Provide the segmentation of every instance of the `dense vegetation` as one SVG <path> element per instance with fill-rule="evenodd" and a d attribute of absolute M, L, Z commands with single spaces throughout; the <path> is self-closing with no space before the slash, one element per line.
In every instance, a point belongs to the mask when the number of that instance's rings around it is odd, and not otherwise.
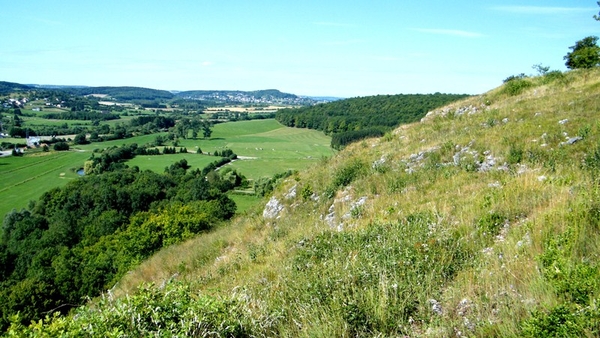
<path fill-rule="evenodd" d="M 49 119 L 64 120 L 78 120 L 101 121 L 105 121 L 119 119 L 119 115 L 108 113 L 103 113 L 84 111 L 69 111 L 71 112 L 49 113 L 45 114 L 45 117 Z"/>
<path fill-rule="evenodd" d="M 171 100 L 175 95 L 168 91 L 137 87 L 84 87 L 82 88 L 67 88 L 61 89 L 65 92 L 81 96 L 93 94 L 100 94 L 107 95 L 116 100 L 121 101 L 130 102 L 162 100 Z"/>
<path fill-rule="evenodd" d="M 0 286 L 0 299 L 1 327 L 5 329 L 10 316 L 19 313 L 25 323 L 38 318 L 47 311 L 67 312 L 71 307 L 81 304 L 85 297 L 92 297 L 112 287 L 126 272 L 160 248 L 178 242 L 210 228 L 234 215 L 237 206 L 223 194 L 234 185 L 220 184 L 218 177 L 211 182 L 206 180 L 206 174 L 199 170 L 190 171 L 186 161 L 182 160 L 168 167 L 163 174 L 124 168 L 84 177 L 61 188 L 52 189 L 26 209 L 9 213 L 4 220 L 0 242 Z"/>
<path fill-rule="evenodd" d="M 3 81 L 0 81 L 0 94 L 6 94 L 14 92 L 22 91 L 26 91 L 31 89 L 31 87 L 22 84 Z"/>
<path fill-rule="evenodd" d="M 362 138 L 374 136 L 380 136 L 400 124 L 414 122 L 420 119 L 430 110 L 456 100 L 467 97 L 465 95 L 436 93 L 427 95 L 418 94 L 410 95 L 382 95 L 366 97 L 361 97 L 343 100 L 307 107 L 279 110 L 275 118 L 284 125 L 291 127 L 306 128 L 320 130 L 333 137 L 332 142 L 332 147 L 338 149 L 350 143 Z M 360 131 L 369 128 L 368 132 Z"/>
<path fill-rule="evenodd" d="M 599 211 L 600 125 L 593 121 L 600 107 L 600 70 L 594 69 L 516 79 L 527 83 L 515 89 L 512 79 L 497 89 L 435 110 L 421 122 L 406 126 L 380 138 L 350 145 L 337 156 L 306 172 L 291 173 L 274 191 L 265 209 L 234 220 L 231 227 L 218 228 L 182 244 L 163 250 L 121 280 L 112 292 L 65 317 L 52 317 L 25 327 L 13 316 L 10 333 L 48 335 L 64 332 L 74 335 L 106 336 L 151 335 L 278 336 L 455 336 L 598 337 L 600 316 Z"/>

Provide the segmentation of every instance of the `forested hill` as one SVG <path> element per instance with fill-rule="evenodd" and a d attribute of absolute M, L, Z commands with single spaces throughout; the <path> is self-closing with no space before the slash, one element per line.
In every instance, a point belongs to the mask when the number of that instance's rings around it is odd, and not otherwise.
<path fill-rule="evenodd" d="M 0 81 L 0 93 L 4 94 L 13 92 L 18 91 L 22 91 L 29 90 L 32 88 L 30 87 L 22 84 L 3 81 Z"/>
<path fill-rule="evenodd" d="M 117 100 L 122 101 L 150 100 L 163 99 L 168 100 L 173 98 L 174 94 L 168 91 L 139 87 L 122 86 L 118 87 L 112 87 L 104 86 L 101 87 L 65 88 L 61 90 L 78 95 L 83 95 L 100 94 L 107 95 Z"/>
<path fill-rule="evenodd" d="M 275 118 L 285 126 L 321 130 L 328 134 L 332 135 L 332 147 L 338 148 L 358 139 L 373 136 L 381 136 L 387 131 L 401 124 L 419 121 L 428 111 L 468 96 L 464 94 L 436 94 L 413 94 L 383 95 L 353 98 L 307 107 L 279 110 Z"/>

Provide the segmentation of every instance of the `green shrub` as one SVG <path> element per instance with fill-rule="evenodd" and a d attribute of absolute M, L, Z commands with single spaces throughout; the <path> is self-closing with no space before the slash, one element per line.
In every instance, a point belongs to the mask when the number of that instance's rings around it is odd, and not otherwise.
<path fill-rule="evenodd" d="M 520 94 L 527 89 L 533 86 L 532 82 L 526 79 L 520 78 L 516 78 L 510 80 L 506 82 L 502 90 L 502 92 L 510 96 L 515 96 Z"/>
<path fill-rule="evenodd" d="M 515 144 L 511 144 L 509 148 L 509 152 L 507 158 L 507 162 L 510 164 L 516 164 L 520 163 L 523 159 L 524 152 L 521 146 L 519 146 Z"/>
<path fill-rule="evenodd" d="M 340 188 L 349 185 L 353 181 L 367 172 L 367 166 L 365 162 L 361 160 L 357 159 L 347 163 L 339 169 L 336 172 L 329 187 L 326 190 L 328 198 L 334 197 L 336 191 Z"/>
<path fill-rule="evenodd" d="M 543 76 L 542 81 L 543 84 L 548 84 L 557 81 L 559 81 L 563 83 L 566 81 L 566 76 L 561 71 L 555 70 L 547 73 Z"/>
<path fill-rule="evenodd" d="M 165 337 L 250 337 L 255 330 L 264 335 L 273 335 L 273 327 L 277 321 L 275 316 L 259 323 L 252 322 L 239 301 L 215 298 L 193 292 L 190 287 L 179 283 L 168 283 L 163 289 L 152 285 L 140 286 L 137 293 L 122 299 L 114 300 L 107 296 L 101 297 L 93 307 L 79 307 L 72 317 L 51 316 L 27 326 L 20 324 L 18 316 L 13 316 L 11 325 L 7 332 L 11 336 L 21 337 L 32 336 L 53 337 L 57 336 L 90 337 L 142 337 L 146 336 Z"/>
<path fill-rule="evenodd" d="M 537 311 L 533 313 L 531 318 L 523 323 L 523 336 L 528 337 L 581 337 L 585 336 L 580 314 L 578 314 L 569 307 L 563 304 L 559 304 L 547 312 Z"/>
<path fill-rule="evenodd" d="M 498 235 L 502 226 L 503 226 L 507 218 L 503 215 L 499 213 L 495 212 L 491 212 L 486 214 L 477 221 L 477 227 L 480 233 L 489 238 Z"/>
<path fill-rule="evenodd" d="M 310 184 L 306 184 L 302 189 L 301 192 L 301 196 L 304 201 L 306 201 L 310 199 L 314 192 Z"/>
<path fill-rule="evenodd" d="M 53 149 L 56 151 L 64 151 L 69 150 L 69 144 L 65 142 L 58 142 L 53 145 Z"/>

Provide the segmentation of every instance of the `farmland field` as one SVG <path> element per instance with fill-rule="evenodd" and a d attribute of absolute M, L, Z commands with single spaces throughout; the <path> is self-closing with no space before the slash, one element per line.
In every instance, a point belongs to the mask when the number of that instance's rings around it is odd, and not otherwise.
<path fill-rule="evenodd" d="M 0 197 L 2 201 L 0 204 L 0 214 L 2 218 L 8 212 L 14 208 L 19 209 L 26 207 L 30 200 L 36 200 L 46 191 L 58 186 L 62 186 L 69 181 L 78 177 L 76 171 L 91 154 L 74 151 L 62 152 L 39 153 L 28 156 L 18 157 L 0 157 Z"/>
<path fill-rule="evenodd" d="M 265 176 L 269 177 L 287 170 L 301 170 L 315 164 L 323 157 L 330 157 L 334 152 L 329 146 L 331 138 L 318 131 L 284 127 L 273 119 L 224 123 L 215 125 L 210 139 L 192 139 L 180 140 L 178 147 L 186 147 L 190 153 L 152 156 L 139 156 L 127 162 L 128 166 L 137 166 L 142 170 L 151 170 L 161 174 L 167 166 L 185 158 L 193 169 L 201 169 L 218 158 L 211 156 L 195 154 L 199 147 L 203 152 L 213 153 L 217 150 L 232 149 L 241 159 L 228 164 L 250 179 L 257 179 Z M 151 134 L 125 139 L 72 146 L 71 151 L 28 154 L 22 157 L 0 157 L 0 217 L 14 208 L 19 209 L 26 207 L 29 201 L 36 199 L 49 189 L 66 184 L 69 180 L 78 178 L 73 169 L 82 168 L 84 161 L 91 156 L 93 150 L 134 143 L 141 145 L 153 142 L 158 134 Z M 239 203 L 251 205 L 255 197 L 247 196 L 234 196 Z M 4 140 L 25 143 L 25 139 L 6 139 Z M 247 208 L 240 206 L 241 210 Z"/>
<path fill-rule="evenodd" d="M 196 152 L 199 147 L 204 152 L 212 153 L 226 149 L 232 149 L 241 159 L 228 164 L 237 169 L 249 179 L 255 179 L 289 170 L 300 170 L 308 167 L 322 158 L 332 156 L 334 151 L 330 147 L 330 138 L 321 132 L 313 130 L 286 127 L 271 119 L 227 123 L 215 125 L 210 139 L 192 139 L 180 140 L 179 147 L 186 147 L 189 152 Z M 162 160 L 163 156 L 153 156 L 157 160 L 149 159 L 146 166 L 141 157 L 136 157 L 130 164 L 139 166 L 141 170 L 157 168 L 162 172 L 166 166 L 171 165 L 173 161 L 166 161 L 158 165 L 154 163 Z M 194 154 L 184 157 L 193 165 L 190 161 L 206 157 Z M 216 158 L 205 156 L 212 162 Z"/>

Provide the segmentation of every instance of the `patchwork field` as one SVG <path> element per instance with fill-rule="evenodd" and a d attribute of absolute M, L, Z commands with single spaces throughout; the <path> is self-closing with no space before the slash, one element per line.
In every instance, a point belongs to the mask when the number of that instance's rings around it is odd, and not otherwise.
<path fill-rule="evenodd" d="M 217 150 L 231 149 L 241 158 L 229 164 L 250 179 L 256 179 L 289 170 L 300 170 L 317 163 L 321 158 L 331 156 L 334 152 L 329 146 L 331 139 L 318 131 L 285 127 L 274 120 L 254 120 L 219 124 L 214 126 L 211 139 L 180 140 L 178 147 L 187 147 L 188 154 L 179 154 L 152 156 L 139 156 L 127 162 L 128 166 L 137 166 L 142 170 L 151 170 L 161 174 L 171 164 L 185 158 L 193 169 L 202 168 L 218 159 L 213 156 L 196 154 L 199 147 L 204 153 L 213 153 Z M 73 146 L 71 151 L 28 154 L 22 157 L 0 157 L 0 212 L 1 217 L 14 208 L 18 209 L 26 207 L 28 202 L 36 199 L 51 188 L 64 185 L 70 180 L 78 177 L 76 172 L 91 155 L 94 150 L 134 143 L 141 145 L 152 143 L 158 134 L 150 134 L 127 139 Z M 233 196 L 234 200 L 240 204 L 239 209 L 244 210 L 251 206 L 253 197 L 247 196 Z M 21 141 L 25 143 L 25 139 L 5 139 L 14 142 Z"/>

